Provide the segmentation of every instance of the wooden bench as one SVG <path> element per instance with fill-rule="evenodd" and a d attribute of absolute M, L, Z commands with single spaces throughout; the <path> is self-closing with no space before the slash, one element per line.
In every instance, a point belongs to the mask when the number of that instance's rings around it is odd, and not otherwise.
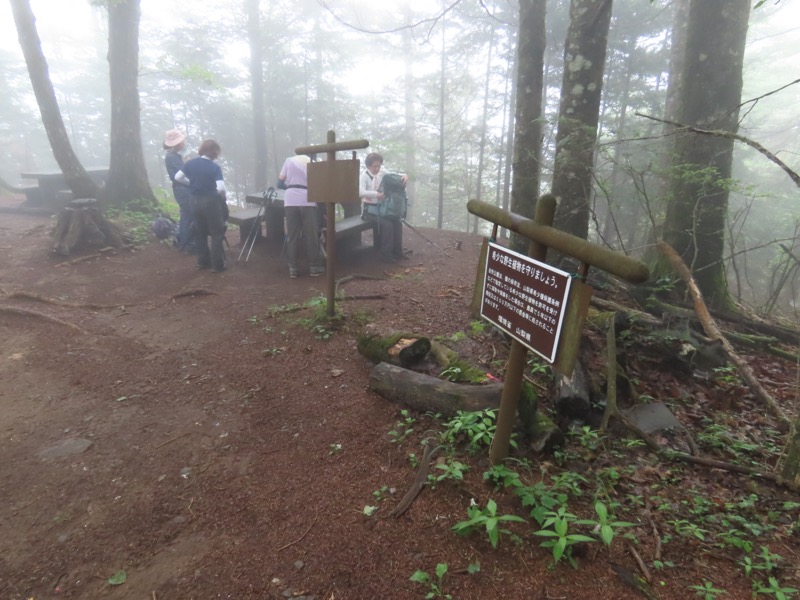
<path fill-rule="evenodd" d="M 255 225 L 256 219 L 260 212 L 263 219 L 264 213 L 263 208 L 230 209 L 228 220 L 229 224 L 238 225 L 240 234 L 240 239 L 243 244 Z M 262 237 L 261 228 L 259 225 L 256 235 L 257 240 Z"/>
<path fill-rule="evenodd" d="M 335 222 L 335 238 L 337 241 L 373 228 L 373 223 L 364 219 L 359 215 L 354 215 Z"/>

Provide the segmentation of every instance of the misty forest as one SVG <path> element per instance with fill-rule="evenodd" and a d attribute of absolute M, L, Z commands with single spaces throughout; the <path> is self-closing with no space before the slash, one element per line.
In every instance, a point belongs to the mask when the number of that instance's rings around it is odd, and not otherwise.
<path fill-rule="evenodd" d="M 49 596 L 139 598 L 585 598 L 792 597 L 797 591 L 800 430 L 797 401 L 797 311 L 800 306 L 800 49 L 800 0 L 210 0 L 191 4 L 151 0 L 11 0 L 0 8 L 0 145 L 1 243 L 9 261 L 0 267 L 1 391 L 0 479 L 12 497 L 0 510 L 0 591 L 6 576 L 17 599 Z M 366 252 L 311 265 L 319 234 L 306 235 L 307 280 L 266 242 L 234 270 L 190 260 L 148 226 L 161 214 L 178 211 L 164 160 L 167 131 L 186 132 L 189 155 L 209 138 L 219 142 L 227 197 L 221 196 L 218 243 L 225 234 L 222 209 L 245 213 L 261 201 L 255 230 L 287 156 L 330 140 L 369 140 L 356 154 L 381 153 L 388 171 L 408 175 L 405 246 L 381 266 Z M 478 311 L 489 236 L 518 253 L 544 257 L 572 287 L 559 304 L 567 332 L 545 356 Z M 77 259 L 44 249 L 72 209 L 101 215 L 95 226 L 119 242 Z M 64 183 L 56 209 L 30 213 L 30 173 L 52 171 Z M 639 268 L 628 278 L 584 257 L 589 256 Z M 146 233 L 123 241 L 123 226 L 137 219 Z M 381 231 L 346 210 L 371 242 Z M 404 361 L 421 347 L 424 367 L 414 372 Z M 333 265 L 351 271 L 336 282 L 335 303 Z M 335 249 L 341 219 L 325 241 Z M 507 219 L 494 230 L 488 212 Z M 276 229 L 284 242 L 283 203 Z M 324 279 L 329 296 L 314 299 Z"/>
<path fill-rule="evenodd" d="M 132 1 L 93 3 L 91 23 L 37 31 L 36 20 L 45 21 L 46 5 L 12 0 L 20 43 L 29 61 L 7 48 L 2 55 L 2 145 L 7 149 L 0 173 L 6 182 L 18 183 L 21 170 L 110 165 L 109 202 L 124 205 L 168 190 L 161 146 L 164 131 L 178 126 L 196 147 L 203 138 L 217 138 L 223 149 L 222 164 L 233 199 L 265 190 L 295 147 L 323 142 L 331 128 L 340 140 L 365 138 L 386 157 L 388 168 L 409 173 L 410 222 L 419 226 L 478 232 L 482 226 L 465 209 L 467 199 L 476 198 L 532 218 L 539 194 L 552 191 L 559 199 L 557 227 L 631 255 L 654 260 L 653 247 L 660 238 L 672 245 L 689 266 L 708 302 L 721 309 L 738 303 L 762 315 L 792 315 L 798 290 L 797 229 L 797 82 L 790 67 L 797 62 L 786 2 L 708 2 L 645 0 L 561 1 L 410 3 L 378 9 L 363 2 L 251 0 L 199 9 L 195 15 L 147 15 L 158 7 Z"/>

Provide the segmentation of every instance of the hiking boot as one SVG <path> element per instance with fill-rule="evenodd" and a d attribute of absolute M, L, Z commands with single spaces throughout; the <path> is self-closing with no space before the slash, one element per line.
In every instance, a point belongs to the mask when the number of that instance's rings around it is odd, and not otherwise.
<path fill-rule="evenodd" d="M 197 265 L 197 269 L 200 270 L 208 269 L 210 268 L 210 264 L 204 264 L 198 263 Z"/>
<path fill-rule="evenodd" d="M 290 267 L 289 272 L 289 277 L 290 279 L 294 279 L 298 278 L 298 271 L 295 269 L 291 269 Z"/>
<path fill-rule="evenodd" d="M 317 277 L 323 275 L 325 271 L 324 269 L 316 268 L 312 268 L 309 273 L 310 277 Z"/>

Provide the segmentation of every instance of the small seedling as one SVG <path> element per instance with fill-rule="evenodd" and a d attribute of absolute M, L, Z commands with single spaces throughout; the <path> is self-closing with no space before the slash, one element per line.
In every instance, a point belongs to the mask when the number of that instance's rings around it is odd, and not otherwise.
<path fill-rule="evenodd" d="M 447 563 L 440 563 L 436 566 L 434 578 L 425 571 L 419 570 L 416 571 L 408 578 L 412 581 L 428 587 L 428 591 L 425 596 L 425 600 L 430 600 L 436 598 L 440 598 L 448 600 L 452 600 L 452 595 L 444 593 L 444 578 L 448 571 L 448 567 Z"/>
<path fill-rule="evenodd" d="M 490 499 L 484 509 L 480 509 L 473 500 L 467 510 L 468 520 L 460 522 L 453 526 L 452 530 L 459 535 L 465 536 L 470 534 L 477 529 L 484 528 L 491 544 L 495 549 L 498 543 L 500 534 L 512 535 L 509 530 L 499 528 L 498 525 L 505 522 L 526 522 L 521 517 L 514 515 L 497 515 L 497 506 L 495 501 Z"/>
<path fill-rule="evenodd" d="M 712 582 L 705 580 L 702 585 L 698 585 L 688 586 L 695 591 L 696 595 L 704 600 L 715 600 L 719 595 L 727 593 L 723 590 L 714 588 Z"/>

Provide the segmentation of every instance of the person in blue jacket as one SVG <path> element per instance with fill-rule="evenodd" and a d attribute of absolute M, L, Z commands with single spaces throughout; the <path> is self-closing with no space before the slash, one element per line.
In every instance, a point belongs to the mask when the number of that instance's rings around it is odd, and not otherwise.
<path fill-rule="evenodd" d="M 177 247 L 181 250 L 192 254 L 196 254 L 196 247 L 191 238 L 192 226 L 194 215 L 194 202 L 188 186 L 175 180 L 175 174 L 183 168 L 184 162 L 181 152 L 185 149 L 186 135 L 177 128 L 166 132 L 163 146 L 166 151 L 165 158 L 165 166 L 172 185 L 174 197 L 180 209 L 180 214 L 177 237 Z"/>
<path fill-rule="evenodd" d="M 213 272 L 221 272 L 226 270 L 223 247 L 228 211 L 226 200 L 226 191 L 220 166 L 215 162 L 221 153 L 220 145 L 211 138 L 203 141 L 198 151 L 199 156 L 186 162 L 181 170 L 176 173 L 175 180 L 188 185 L 195 203 L 194 217 L 196 233 L 195 240 L 198 248 L 197 265 L 200 269 L 211 268 Z M 209 236 L 211 241 L 210 249 L 208 241 Z"/>

